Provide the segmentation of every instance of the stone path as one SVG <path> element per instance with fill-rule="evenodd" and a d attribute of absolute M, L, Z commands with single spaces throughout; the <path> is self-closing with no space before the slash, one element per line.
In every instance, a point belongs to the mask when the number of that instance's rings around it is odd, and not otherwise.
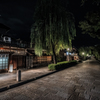
<path fill-rule="evenodd" d="M 50 71 L 49 71 L 47 66 L 43 67 L 31 69 L 24 71 L 22 69 L 21 76 L 21 81 L 23 81 L 28 80 L 39 76 L 52 72 Z M 4 87 L 12 84 L 16 84 L 17 83 L 16 78 L 16 73 L 2 73 L 4 74 L 0 74 L 0 87 Z"/>
<path fill-rule="evenodd" d="M 48 76 L 42 78 L 26 84 L 9 90 L 4 92 L 0 93 L 0 100 L 100 100 L 100 63 L 94 60 L 86 61 L 77 65 L 64 70 L 60 71 Z"/>

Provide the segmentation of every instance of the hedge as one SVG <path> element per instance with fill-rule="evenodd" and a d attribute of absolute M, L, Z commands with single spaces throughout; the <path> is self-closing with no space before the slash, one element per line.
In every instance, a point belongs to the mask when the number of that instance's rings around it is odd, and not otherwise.
<path fill-rule="evenodd" d="M 71 61 L 67 61 L 59 62 L 56 64 L 49 64 L 48 66 L 49 70 L 60 70 L 74 65 L 77 64 L 77 61 L 75 60 Z"/>

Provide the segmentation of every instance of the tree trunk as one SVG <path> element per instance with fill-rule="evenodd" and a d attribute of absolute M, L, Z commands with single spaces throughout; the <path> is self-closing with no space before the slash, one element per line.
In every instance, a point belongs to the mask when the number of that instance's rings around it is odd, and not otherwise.
<path fill-rule="evenodd" d="M 54 64 L 58 64 L 57 63 L 56 57 L 54 44 L 52 42 L 52 45 L 53 57 Z"/>

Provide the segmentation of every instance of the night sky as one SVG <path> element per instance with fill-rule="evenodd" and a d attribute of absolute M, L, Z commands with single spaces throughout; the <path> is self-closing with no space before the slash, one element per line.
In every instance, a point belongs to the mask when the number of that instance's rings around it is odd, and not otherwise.
<path fill-rule="evenodd" d="M 8 35 L 9 35 L 17 39 L 18 38 L 20 38 L 21 39 L 29 42 L 30 40 L 31 27 L 34 21 L 33 16 L 36 4 L 36 0 L 0 0 L 0 23 L 2 23 L 6 25 L 11 28 L 9 32 L 8 31 Z M 81 0 L 69 0 L 68 10 L 74 14 L 76 27 L 76 35 L 77 35 L 73 41 L 73 45 L 76 47 L 79 47 L 85 45 L 83 46 L 88 46 L 93 45 L 100 44 L 100 40 L 92 38 L 87 34 L 81 34 L 81 30 L 82 29 L 78 28 L 78 25 L 79 21 L 84 20 L 84 17 L 87 11 L 91 9 L 90 8 L 94 9 L 93 7 L 89 7 L 85 5 L 84 7 L 79 5 L 81 5 Z"/>

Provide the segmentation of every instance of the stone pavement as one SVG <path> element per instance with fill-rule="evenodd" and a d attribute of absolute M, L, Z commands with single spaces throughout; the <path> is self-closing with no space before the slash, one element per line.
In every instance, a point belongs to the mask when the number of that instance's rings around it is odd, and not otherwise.
<path fill-rule="evenodd" d="M 47 66 L 44 67 L 36 68 L 25 70 L 23 71 L 22 69 L 21 74 L 21 81 L 19 82 L 16 81 L 16 73 L 4 73 L 0 74 L 0 88 L 6 87 L 11 85 L 19 83 L 27 80 L 34 79 L 37 77 L 42 76 L 40 75 L 44 75 L 52 72 L 50 71 L 49 71 Z"/>
<path fill-rule="evenodd" d="M 8 90 L 0 93 L 0 100 L 100 100 L 100 63 L 94 60 L 89 60 L 87 61 L 86 61 L 77 65 L 66 69 L 52 74 L 34 81 L 31 82 L 15 88 L 11 89 Z"/>

